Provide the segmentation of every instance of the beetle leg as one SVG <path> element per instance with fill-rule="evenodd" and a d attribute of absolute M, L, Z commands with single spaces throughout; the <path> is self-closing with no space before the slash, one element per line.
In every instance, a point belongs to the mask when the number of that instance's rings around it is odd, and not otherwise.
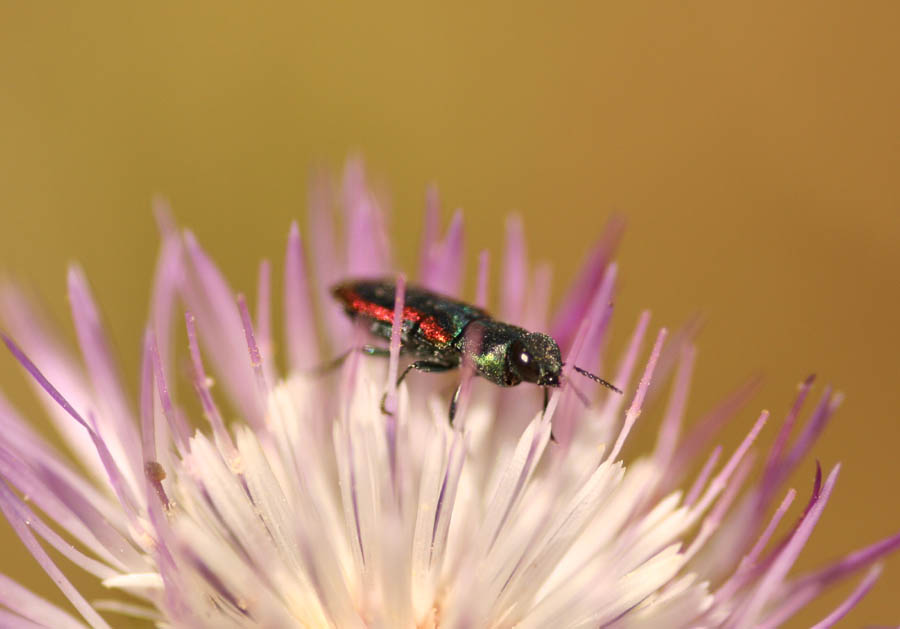
<path fill-rule="evenodd" d="M 452 370 L 459 365 L 433 360 L 418 360 L 408 365 L 397 379 L 396 385 L 399 386 L 411 370 L 415 370 L 425 372 L 442 372 Z"/>
<path fill-rule="evenodd" d="M 382 357 L 389 357 L 390 353 L 389 349 L 368 345 L 349 349 L 327 362 L 310 369 L 313 374 L 320 375 L 327 373 L 341 366 L 354 351 L 359 351 L 367 355 Z"/>
<path fill-rule="evenodd" d="M 462 387 L 462 383 L 457 385 L 457 386 L 451 399 L 448 416 L 449 423 L 452 428 L 453 423 L 457 410 L 458 403 Z"/>
<path fill-rule="evenodd" d="M 372 356 L 384 357 L 386 358 L 390 357 L 390 350 L 387 348 L 383 348 L 369 345 L 365 345 L 359 348 L 360 352 Z"/>
<path fill-rule="evenodd" d="M 418 360 L 407 366 L 397 379 L 396 384 L 398 388 L 410 371 L 415 370 L 425 372 L 442 372 L 452 370 L 459 365 L 431 360 Z M 381 405 L 381 411 L 385 414 L 391 414 L 386 409 L 385 404 L 387 393 L 382 396 Z"/>

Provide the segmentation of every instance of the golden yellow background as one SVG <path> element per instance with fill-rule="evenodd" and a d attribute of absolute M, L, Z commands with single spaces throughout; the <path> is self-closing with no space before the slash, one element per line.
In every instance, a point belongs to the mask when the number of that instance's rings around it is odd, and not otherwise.
<path fill-rule="evenodd" d="M 391 190 L 398 261 L 409 270 L 416 259 L 425 186 L 436 180 L 445 201 L 445 218 L 457 205 L 466 209 L 470 279 L 478 249 L 498 246 L 505 213 L 514 210 L 524 215 L 531 254 L 556 265 L 557 300 L 607 215 L 620 211 L 630 223 L 620 257 L 623 282 L 614 331 L 621 341 L 642 307 L 652 308 L 655 323 L 677 326 L 700 310 L 706 317 L 689 411 L 694 418 L 744 377 L 762 369 L 767 384 L 724 438 L 731 445 L 761 407 L 783 416 L 798 382 L 812 371 L 844 390 L 848 399 L 813 454 L 826 466 L 845 462 L 836 492 L 799 565 L 806 569 L 900 529 L 900 427 L 900 172 L 900 2 L 635 2 L 603 3 L 378 6 L 322 3 L 151 2 L 49 3 L 4 0 L 0 8 L 0 268 L 34 285 L 69 332 L 64 286 L 66 262 L 82 262 L 95 288 L 131 382 L 136 382 L 138 352 L 157 241 L 149 200 L 158 192 L 170 197 L 180 222 L 193 228 L 239 289 L 252 290 L 256 263 L 264 255 L 280 262 L 290 219 L 305 215 L 307 173 L 317 163 L 338 169 L 349 151 L 360 150 L 374 176 Z M 900 558 L 893 558 L 880 582 L 843 626 L 900 623 Z M 1 569 L 58 601 L 62 598 L 3 525 Z M 20 406 L 34 410 L 11 358 L 0 357 L 1 388 Z M 793 623 L 802 628 L 822 617 L 849 589 L 845 587 Z M 792 482 L 806 496 L 814 467 L 812 457 Z"/>

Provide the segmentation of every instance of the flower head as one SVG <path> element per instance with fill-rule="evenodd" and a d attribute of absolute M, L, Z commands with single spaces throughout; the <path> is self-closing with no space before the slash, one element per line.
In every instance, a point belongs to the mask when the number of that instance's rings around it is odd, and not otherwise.
<path fill-rule="evenodd" d="M 394 324 L 389 361 L 351 351 L 340 369 L 319 369 L 340 352 L 372 342 L 328 295 L 331 286 L 349 277 L 397 277 L 394 321 L 400 321 L 405 283 L 391 268 L 382 214 L 357 162 L 349 164 L 343 187 L 345 238 L 337 239 L 325 187 L 314 193 L 307 252 L 295 224 L 290 231 L 284 265 L 284 351 L 278 351 L 272 326 L 270 265 L 261 263 L 255 312 L 230 286 L 191 234 L 178 232 L 162 213 L 163 240 L 143 347 L 139 400 L 129 400 L 85 277 L 77 268 L 69 272 L 68 290 L 82 361 L 72 356 L 17 287 L 6 285 L 0 299 L 7 346 L 26 370 L 70 452 L 58 452 L 0 399 L 0 506 L 19 536 L 81 616 L 59 609 L 0 575 L 0 616 L 8 627 L 108 627 L 101 612 L 143 618 L 165 627 L 775 627 L 837 580 L 866 570 L 850 598 L 817 626 L 832 626 L 871 588 L 878 575 L 877 559 L 900 545 L 900 535 L 881 541 L 808 575 L 789 574 L 831 496 L 840 466 L 816 472 L 805 508 L 794 507 L 797 491 L 781 487 L 809 451 L 841 399 L 827 387 L 799 429 L 813 381 L 805 380 L 753 482 L 754 440 L 770 418 L 763 411 L 735 449 L 709 448 L 716 431 L 749 399 L 754 383 L 742 387 L 682 436 L 682 423 L 694 361 L 692 331 L 650 333 L 650 314 L 640 316 L 622 357 L 607 370 L 624 395 L 573 378 L 575 364 L 597 372 L 606 344 L 617 270 L 611 259 L 622 225 L 612 220 L 554 318 L 546 312 L 551 277 L 545 267 L 529 269 L 520 222 L 508 222 L 498 319 L 550 334 L 562 348 L 561 388 L 553 388 L 545 411 L 535 385 L 502 390 L 465 367 L 449 376 L 415 375 L 396 386 L 402 340 Z M 463 264 L 462 218 L 458 213 L 442 237 L 435 195 L 430 196 L 418 283 L 437 294 L 459 295 Z M 642 457 L 622 461 L 623 445 L 643 410 L 658 402 L 671 378 L 655 448 Z M 44 546 L 101 580 L 114 594 L 109 600 L 89 602 L 73 587 Z M 488 302 L 487 253 L 479 257 L 477 307 Z M 448 422 L 447 403 L 454 382 L 462 382 L 453 426 Z M 186 352 L 175 351 L 178 324 L 186 328 Z M 795 523 L 780 537 L 775 531 L 786 516 Z"/>

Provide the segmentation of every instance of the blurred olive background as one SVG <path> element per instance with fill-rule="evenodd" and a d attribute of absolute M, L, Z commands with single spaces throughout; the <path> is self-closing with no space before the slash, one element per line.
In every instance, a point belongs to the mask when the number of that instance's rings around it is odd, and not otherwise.
<path fill-rule="evenodd" d="M 846 392 L 846 403 L 813 454 L 826 467 L 844 461 L 838 488 L 798 567 L 808 569 L 900 529 L 898 438 L 900 215 L 900 37 L 900 4 L 895 2 L 735 3 L 583 3 L 553 7 L 506 3 L 484 6 L 322 6 L 312 3 L 39 3 L 2 1 L 0 16 L 0 268 L 35 287 L 71 336 L 63 278 L 68 261 L 79 260 L 92 281 L 131 382 L 136 382 L 138 351 L 158 240 L 149 202 L 157 192 L 170 198 L 179 222 L 192 228 L 225 269 L 235 288 L 253 292 L 256 262 L 263 256 L 280 263 L 290 219 L 305 217 L 308 174 L 315 165 L 339 170 L 351 151 L 364 155 L 372 178 L 390 191 L 398 264 L 410 271 L 416 263 L 425 187 L 436 181 L 443 197 L 445 220 L 456 206 L 466 210 L 469 296 L 477 251 L 488 246 L 498 255 L 506 213 L 517 210 L 524 218 L 531 256 L 554 263 L 557 301 L 608 215 L 619 211 L 629 222 L 620 256 L 622 281 L 614 327 L 619 346 L 641 308 L 652 308 L 656 324 L 677 327 L 698 311 L 706 316 L 688 415 L 694 419 L 745 377 L 762 370 L 766 384 L 723 440 L 731 445 L 763 407 L 782 417 L 800 380 L 813 371 Z M 880 583 L 845 623 L 900 623 L 900 560 L 893 558 Z M 2 523 L 2 570 L 59 602 L 62 598 Z M 35 411 L 17 367 L 5 355 L 0 360 L 2 390 L 22 408 Z M 805 627 L 822 617 L 850 590 L 844 586 L 793 623 Z M 808 460 L 793 483 L 807 496 L 815 462 Z M 85 586 L 90 597 L 103 596 L 102 587 Z M 778 424 L 769 425 L 763 443 L 770 442 Z"/>

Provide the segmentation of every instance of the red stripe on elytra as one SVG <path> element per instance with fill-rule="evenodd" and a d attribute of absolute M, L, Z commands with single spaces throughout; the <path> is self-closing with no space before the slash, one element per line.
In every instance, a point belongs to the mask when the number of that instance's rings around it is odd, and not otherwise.
<path fill-rule="evenodd" d="M 344 288 L 339 291 L 341 297 L 354 312 L 387 323 L 393 324 L 394 313 L 392 308 L 388 308 L 367 300 L 351 289 Z M 420 311 L 410 306 L 405 306 L 403 310 L 403 320 L 417 322 L 426 339 L 434 343 L 449 344 L 453 339 L 448 333 L 432 315 L 425 315 Z"/>

